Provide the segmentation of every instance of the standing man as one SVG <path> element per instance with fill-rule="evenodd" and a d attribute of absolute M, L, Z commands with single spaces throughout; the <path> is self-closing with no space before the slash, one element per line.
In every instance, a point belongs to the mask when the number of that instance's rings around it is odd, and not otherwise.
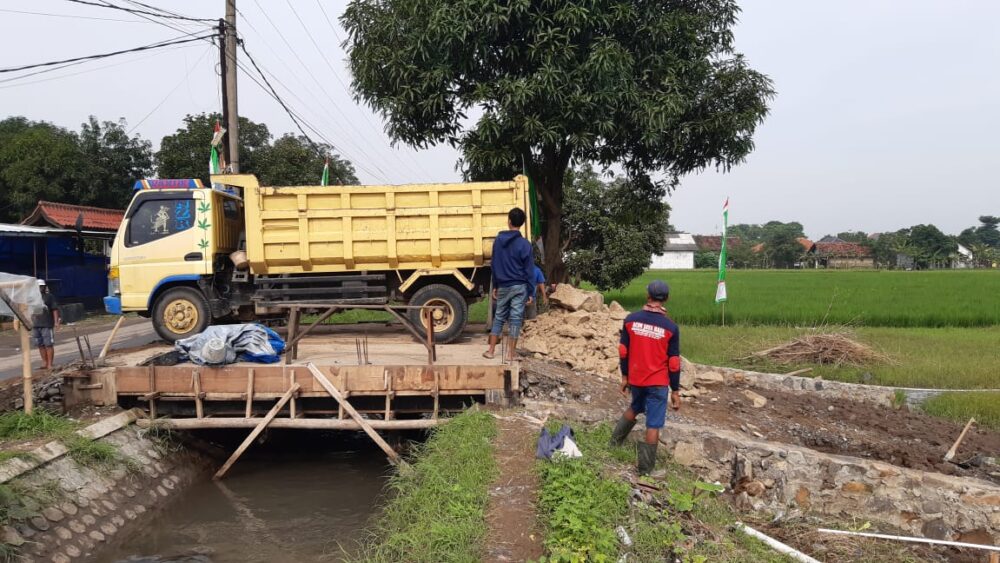
<path fill-rule="evenodd" d="M 533 276 L 534 259 L 530 242 L 521 235 L 520 229 L 525 223 L 527 214 L 521 209 L 515 207 L 508 212 L 508 230 L 499 232 L 494 242 L 491 259 L 492 279 L 492 295 L 497 304 L 489 341 L 489 349 L 482 355 L 491 360 L 495 355 L 495 348 L 505 323 L 509 322 L 509 333 L 511 341 L 508 361 L 513 359 L 524 315 L 525 304 L 533 302 L 530 293 Z"/>
<path fill-rule="evenodd" d="M 40 279 L 38 283 L 45 309 L 40 313 L 35 315 L 32 320 L 33 325 L 32 336 L 35 344 L 38 348 L 43 365 L 43 369 L 49 370 L 53 367 L 54 349 L 54 328 L 60 325 L 60 317 L 58 304 L 55 298 L 49 291 L 46 282 Z"/>
<path fill-rule="evenodd" d="M 647 286 L 647 303 L 642 309 L 627 316 L 621 333 L 619 351 L 622 377 L 621 392 L 626 398 L 631 390 L 631 404 L 618 421 L 613 431 L 611 441 L 612 446 L 621 446 L 635 425 L 637 414 L 646 413 L 646 430 L 643 442 L 638 443 L 638 474 L 649 475 L 655 466 L 659 433 L 665 422 L 668 394 L 672 409 L 679 410 L 681 403 L 679 393 L 681 363 L 679 345 L 679 328 L 668 316 L 663 306 L 669 295 L 669 287 L 664 281 L 655 280 Z"/>
<path fill-rule="evenodd" d="M 531 289 L 529 294 L 531 306 L 527 307 L 525 319 L 534 319 L 541 310 L 542 305 L 548 305 L 548 300 L 546 282 L 543 271 L 537 265 L 533 265 L 532 282 Z"/>

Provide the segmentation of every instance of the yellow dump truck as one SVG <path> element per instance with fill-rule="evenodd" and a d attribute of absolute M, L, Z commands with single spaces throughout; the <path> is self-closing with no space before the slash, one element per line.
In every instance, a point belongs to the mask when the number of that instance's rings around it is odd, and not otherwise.
<path fill-rule="evenodd" d="M 354 305 L 392 303 L 440 306 L 432 310 L 410 310 L 410 320 L 420 327 L 426 326 L 426 314 L 432 315 L 436 340 L 447 343 L 460 335 L 468 319 L 468 306 L 489 293 L 491 247 L 497 232 L 507 227 L 507 212 L 514 206 L 529 212 L 527 177 L 519 176 L 512 181 L 388 186 L 305 186 L 263 187 L 253 175 L 213 175 L 211 188 L 196 180 L 143 180 L 136 183 L 135 194 L 113 244 L 106 310 L 115 314 L 133 311 L 151 318 L 157 333 L 169 342 L 195 334 L 214 322 L 246 321 L 273 315 L 283 305 L 294 303 Z"/>

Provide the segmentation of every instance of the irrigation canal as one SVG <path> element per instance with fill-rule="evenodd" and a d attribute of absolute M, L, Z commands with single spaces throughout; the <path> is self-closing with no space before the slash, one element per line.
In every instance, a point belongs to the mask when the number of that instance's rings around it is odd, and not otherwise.
<path fill-rule="evenodd" d="M 209 476 L 186 491 L 144 529 L 103 553 L 95 560 L 101 563 L 244 563 L 320 561 L 338 561 L 357 547 L 372 516 L 380 504 L 390 469 L 383 454 L 372 447 L 370 440 L 347 433 L 276 431 L 263 443 L 254 444 L 223 481 L 212 481 Z M 223 437 L 229 451 L 246 433 L 237 431 Z"/>

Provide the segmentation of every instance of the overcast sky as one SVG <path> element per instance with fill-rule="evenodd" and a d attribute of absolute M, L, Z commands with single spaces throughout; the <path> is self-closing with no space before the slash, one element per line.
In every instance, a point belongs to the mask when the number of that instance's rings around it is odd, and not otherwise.
<path fill-rule="evenodd" d="M 671 198 L 673 225 L 688 232 L 709 233 L 719 230 L 722 201 L 730 196 L 730 223 L 799 220 L 813 238 L 842 230 L 884 231 L 930 222 L 955 234 L 985 213 L 1000 215 L 1000 184 L 996 179 L 1000 140 L 1000 4 L 994 0 L 852 0 L 841 2 L 804 2 L 800 0 L 745 0 L 735 42 L 754 67 L 772 77 L 778 93 L 769 116 L 756 134 L 756 149 L 747 162 L 725 174 L 709 171 L 685 178 Z M 454 181 L 460 177 L 455 169 L 456 152 L 446 146 L 420 151 L 390 145 L 378 117 L 352 100 L 341 41 L 346 36 L 337 21 L 347 1 L 320 1 L 316 0 L 238 0 L 240 29 L 249 50 L 293 109 L 355 164 L 362 182 Z M 199 42 L 162 50 L 126 55 L 23 78 L 24 73 L 0 74 L 0 116 L 22 115 L 75 129 L 92 113 L 102 120 L 125 118 L 129 127 L 154 143 L 178 128 L 184 114 L 219 110 L 216 47 Z M 0 0 L 0 66 L 9 67 L 117 50 L 178 37 L 182 33 L 122 12 L 57 0 Z M 266 123 L 274 135 L 296 130 L 284 111 L 243 73 L 239 85 L 239 112 L 252 120 Z M 224 0 L 144 0 L 189 16 L 217 19 L 223 12 Z M 174 22 L 184 33 L 199 32 L 210 23 Z"/>

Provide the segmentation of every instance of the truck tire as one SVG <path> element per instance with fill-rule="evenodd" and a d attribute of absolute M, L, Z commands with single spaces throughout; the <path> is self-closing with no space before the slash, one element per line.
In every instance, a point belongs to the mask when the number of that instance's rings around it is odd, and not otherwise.
<path fill-rule="evenodd" d="M 424 311 L 417 309 L 411 309 L 408 314 L 410 320 L 422 335 L 426 336 L 426 314 L 433 313 L 434 335 L 436 343 L 448 343 L 453 341 L 461 335 L 467 323 L 468 315 L 468 305 L 463 297 L 456 289 L 444 284 L 431 284 L 420 289 L 409 299 L 408 304 L 414 306 L 437 305 L 443 306 L 444 310 Z"/>
<path fill-rule="evenodd" d="M 153 311 L 152 320 L 154 328 L 159 336 L 168 342 L 171 342 L 198 334 L 210 325 L 211 319 L 210 309 L 206 300 L 198 290 L 188 287 L 176 287 L 166 290 L 157 300 Z"/>

